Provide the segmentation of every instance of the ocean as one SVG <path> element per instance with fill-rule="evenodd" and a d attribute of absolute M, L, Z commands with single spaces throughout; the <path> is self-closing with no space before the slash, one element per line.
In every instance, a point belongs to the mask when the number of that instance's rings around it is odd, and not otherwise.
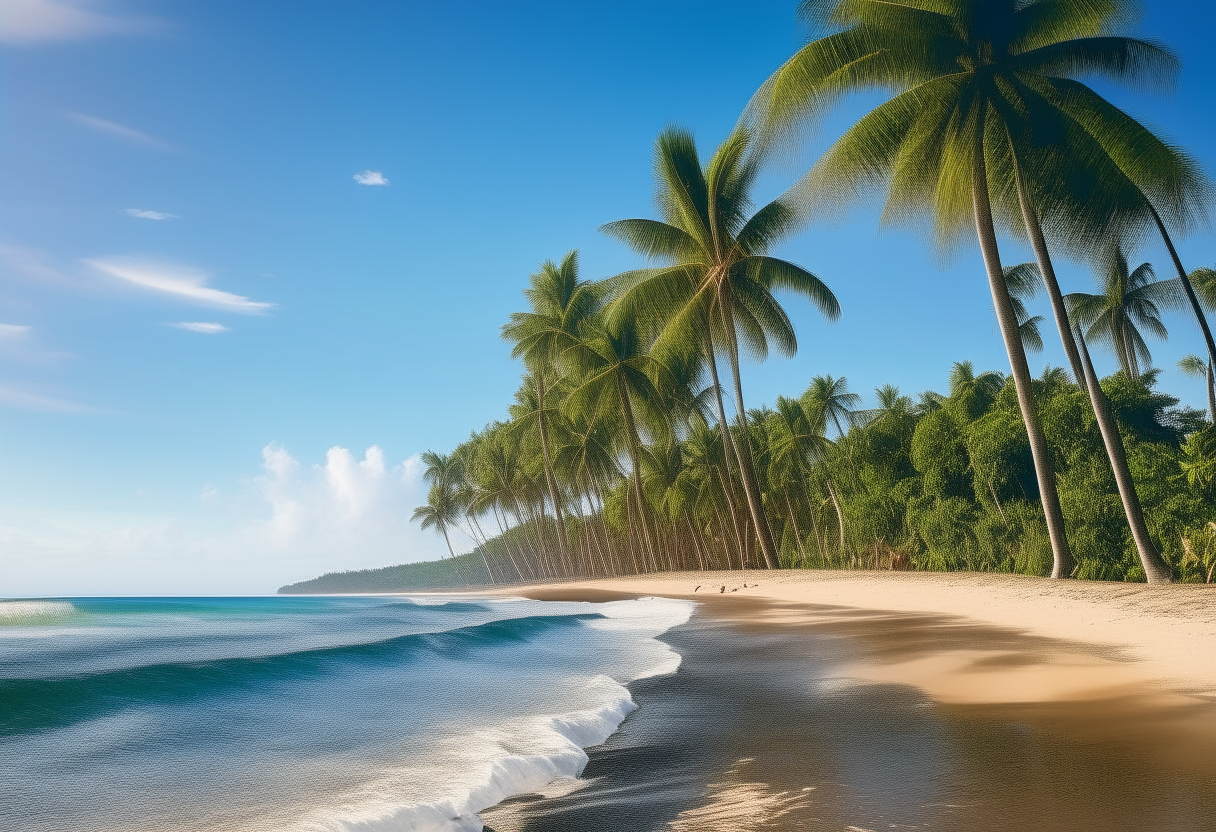
<path fill-rule="evenodd" d="M 636 706 L 625 684 L 678 669 L 681 656 L 656 637 L 690 618 L 692 603 L 650 598 L 593 604 L 429 595 L 360 597 L 116 598 L 0 601 L 0 828 L 9 832 L 260 832 L 378 831 L 459 832 L 483 829 L 477 812 L 555 780 L 579 775 L 588 758 L 582 749 L 604 742 Z"/>

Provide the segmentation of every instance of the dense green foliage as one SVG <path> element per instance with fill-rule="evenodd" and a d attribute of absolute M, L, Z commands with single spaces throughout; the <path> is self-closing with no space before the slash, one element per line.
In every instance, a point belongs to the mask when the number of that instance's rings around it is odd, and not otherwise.
<path fill-rule="evenodd" d="M 576 253 L 542 265 L 524 292 L 531 308 L 511 316 L 502 333 L 527 369 L 506 421 L 490 424 L 449 453 L 425 455 L 430 496 L 413 517 L 448 540 L 456 527 L 477 542 L 474 552 L 408 574 L 427 585 L 534 580 L 679 569 L 773 567 L 960 569 L 1113 580 L 1211 580 L 1216 562 L 1216 426 L 1160 390 L 1142 331 L 1164 338 L 1163 308 L 1192 311 L 1208 356 L 1187 358 L 1182 367 L 1207 380 L 1210 415 L 1216 419 L 1216 348 L 1203 310 L 1216 307 L 1216 271 L 1184 272 L 1169 234 L 1187 230 L 1205 211 L 1208 183 L 1191 159 L 1109 102 L 1082 79 L 1095 77 L 1126 84 L 1169 83 L 1180 63 L 1165 47 L 1120 32 L 1139 4 L 1130 0 L 804 0 L 800 9 L 821 31 L 762 86 L 737 129 L 704 161 L 688 131 L 668 127 L 654 148 L 657 219 L 619 219 L 603 229 L 649 260 L 649 266 L 595 282 L 580 279 Z M 750 411 L 744 403 L 740 355 L 794 354 L 798 340 L 778 297 L 785 292 L 812 303 L 829 322 L 841 312 L 827 281 L 772 252 L 817 213 L 875 188 L 883 193 L 884 221 L 929 221 L 936 245 L 951 246 L 975 229 L 1012 373 L 976 372 L 967 361 L 954 365 L 948 395 L 925 391 L 915 403 L 891 385 L 877 389 L 878 408 L 863 411 L 844 378 L 813 377 L 801 395 Z M 890 96 L 844 132 L 799 184 L 756 211 L 751 192 L 768 154 L 847 95 L 877 90 Z M 1025 353 L 1043 348 L 1042 319 L 1025 306 L 1042 285 L 1073 375 L 1050 369 L 1034 380 Z M 1124 254 L 1147 229 L 1162 234 L 1178 277 L 1157 282 L 1150 264 L 1130 271 Z M 1095 261 L 1100 293 L 1063 295 L 1051 260 L 1061 250 Z M 1000 260 L 999 232 L 1029 238 L 1036 262 L 1006 268 Z M 1098 384 L 1085 339 L 1113 351 L 1123 370 Z M 358 583 L 350 572 L 325 580 Z"/>

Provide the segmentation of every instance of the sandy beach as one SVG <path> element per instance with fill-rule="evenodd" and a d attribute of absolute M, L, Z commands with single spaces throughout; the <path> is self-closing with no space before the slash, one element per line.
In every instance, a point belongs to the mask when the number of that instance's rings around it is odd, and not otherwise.
<path fill-rule="evenodd" d="M 509 802 L 483 815 L 493 832 L 794 829 L 1073 830 L 1216 829 L 1216 620 L 1216 587 L 1198 585 L 1150 586 L 1036 579 L 999 575 L 849 572 L 759 572 L 683 573 L 512 588 L 500 592 L 546 600 L 600 600 L 649 594 L 701 601 L 693 620 L 663 636 L 684 657 L 679 673 L 630 685 L 639 708 L 607 743 L 592 750 L 584 779 Z"/>

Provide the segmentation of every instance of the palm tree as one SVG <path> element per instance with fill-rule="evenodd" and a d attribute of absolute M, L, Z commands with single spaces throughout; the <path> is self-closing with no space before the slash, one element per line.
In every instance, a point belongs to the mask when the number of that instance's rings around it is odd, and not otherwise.
<path fill-rule="evenodd" d="M 452 498 L 452 488 L 434 484 L 429 490 L 427 503 L 415 509 L 411 518 L 411 522 L 419 522 L 422 529 L 434 528 L 443 536 L 452 560 L 456 558 L 448 532 L 449 525 L 455 525 L 460 513 L 459 506 Z M 468 583 L 467 579 L 461 573 L 461 579 Z"/>
<path fill-rule="evenodd" d="M 1053 578 L 1069 574 L 1072 563 L 1049 454 L 1035 409 L 1019 322 L 1000 263 L 995 221 L 1020 214 L 1051 298 L 1061 338 L 1079 383 L 1085 375 L 1046 247 L 1041 221 L 1048 217 L 1066 237 L 1092 239 L 1097 228 L 1108 229 L 1113 200 L 1085 200 L 1071 173 L 1119 169 L 1103 140 L 1093 134 L 1101 121 L 1093 111 L 1113 108 L 1072 76 L 1101 73 L 1119 80 L 1143 76 L 1147 70 L 1174 68 L 1173 57 L 1151 43 L 1112 35 L 1110 24 L 1135 3 L 1112 0 L 1101 4 L 1032 0 L 961 0 L 950 5 L 911 0 L 809 0 L 802 6 L 812 17 L 841 29 L 804 47 L 767 82 L 753 106 L 768 125 L 785 126 L 858 89 L 881 88 L 896 94 L 853 126 L 825 155 L 808 180 L 814 192 L 835 191 L 845 195 L 881 181 L 889 186 L 884 218 L 890 220 L 931 209 L 940 242 L 947 243 L 967 224 L 974 222 L 1027 430 L 1054 555 Z"/>
<path fill-rule="evenodd" d="M 1179 370 L 1187 375 L 1205 379 L 1207 383 L 1207 388 L 1210 419 L 1216 424 L 1216 372 L 1215 374 L 1211 360 L 1205 360 L 1199 356 L 1191 354 L 1179 360 L 1178 365 Z"/>
<path fill-rule="evenodd" d="M 574 379 L 563 406 L 568 414 L 578 414 L 588 419 L 607 416 L 623 427 L 625 445 L 631 461 L 631 480 L 645 543 L 650 552 L 651 562 L 655 561 L 655 540 L 647 519 L 647 506 L 641 485 L 642 465 L 642 442 L 639 430 L 639 420 L 658 421 L 664 419 L 663 408 L 671 388 L 670 371 L 646 350 L 637 326 L 627 321 L 606 326 L 589 323 L 583 324 L 581 338 L 562 352 L 562 361 L 571 369 Z"/>
<path fill-rule="evenodd" d="M 562 498 L 553 470 L 550 442 L 551 425 L 557 414 L 557 407 L 551 393 L 556 375 L 556 361 L 561 351 L 575 342 L 580 323 L 592 313 L 598 304 L 596 292 L 591 284 L 578 278 L 578 251 L 570 251 L 559 264 L 545 260 L 538 272 L 531 275 L 529 288 L 524 291 L 533 311 L 514 313 L 502 328 L 502 337 L 513 343 L 512 358 L 522 358 L 532 372 L 525 377 L 525 390 L 513 417 L 528 429 L 535 429 L 542 448 L 545 482 L 557 521 L 558 542 L 561 559 L 568 567 L 570 556 Z"/>
<path fill-rule="evenodd" d="M 733 132 L 703 167 L 692 135 L 677 127 L 662 131 L 656 143 L 657 199 L 661 220 L 629 219 L 608 224 L 604 230 L 646 256 L 660 261 L 663 266 L 619 276 L 616 315 L 655 322 L 660 332 L 656 350 L 661 354 L 666 347 L 694 345 L 702 350 L 717 389 L 716 352 L 724 351 L 730 363 L 737 416 L 745 439 L 748 432 L 739 361 L 741 347 L 762 360 L 771 344 L 788 356 L 798 349 L 792 324 L 772 293 L 775 288 L 793 291 L 809 299 L 830 321 L 840 315 L 838 300 L 819 278 L 794 263 L 767 255 L 773 246 L 796 230 L 802 219 L 785 200 L 775 200 L 749 216 L 750 194 L 758 172 L 757 160 L 746 157 L 752 140 L 746 129 Z M 734 447 L 750 513 L 767 567 L 776 569 L 777 559 L 770 526 L 763 510 L 751 449 L 745 440 Z M 724 437 L 729 437 L 729 425 L 718 395 L 718 418 Z"/>
<path fill-rule="evenodd" d="M 1179 283 L 1175 280 L 1157 281 L 1151 264 L 1145 262 L 1131 272 L 1123 251 L 1117 246 L 1110 256 L 1100 283 L 1101 292 L 1097 294 L 1073 293 L 1064 297 L 1069 311 L 1079 325 L 1087 327 L 1086 338 L 1110 347 L 1118 359 L 1121 369 L 1132 379 L 1138 378 L 1142 368 L 1151 366 L 1152 357 L 1140 328 L 1163 340 L 1169 337 L 1161 318 L 1161 308 L 1175 308 L 1179 302 Z"/>
<path fill-rule="evenodd" d="M 861 401 L 861 397 L 857 394 L 849 392 L 847 378 L 843 377 L 837 379 L 829 375 L 813 377 L 811 383 L 802 395 L 801 402 L 804 409 L 811 420 L 833 425 L 838 433 L 838 438 L 845 435 L 845 426 L 852 426 L 855 417 L 854 410 Z"/>
<path fill-rule="evenodd" d="M 1041 316 L 1030 316 L 1025 302 L 1036 296 L 1041 281 L 1039 269 L 1036 263 L 1023 263 L 1016 266 L 1006 267 L 1004 273 L 1015 315 L 1018 321 L 1022 341 L 1026 349 L 1035 352 L 1042 352 L 1045 347 L 1039 327 L 1045 319 Z"/>

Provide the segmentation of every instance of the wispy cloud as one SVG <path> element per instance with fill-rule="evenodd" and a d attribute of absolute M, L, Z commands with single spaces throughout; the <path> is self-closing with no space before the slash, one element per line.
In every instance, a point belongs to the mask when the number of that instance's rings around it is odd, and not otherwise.
<path fill-rule="evenodd" d="M 0 323 L 0 342 L 7 342 L 22 341 L 27 339 L 33 327 L 27 325 L 20 325 Z"/>
<path fill-rule="evenodd" d="M 127 208 L 126 213 L 133 217 L 157 221 L 179 219 L 178 215 L 149 210 L 145 210 L 134 208 Z"/>
<path fill-rule="evenodd" d="M 353 178 L 358 184 L 370 186 L 386 186 L 390 184 L 389 180 L 385 177 L 381 171 L 368 169 L 354 175 Z"/>
<path fill-rule="evenodd" d="M 213 288 L 207 285 L 210 275 L 198 269 L 177 264 L 139 258 L 121 257 L 87 259 L 83 262 L 111 277 L 141 288 L 161 293 L 180 300 L 245 314 L 264 314 L 276 305 L 272 303 L 251 300 L 247 297 Z"/>
<path fill-rule="evenodd" d="M 14 388 L 4 385 L 0 385 L 0 405 L 26 410 L 45 412 L 72 413 L 97 413 L 96 409 L 74 402 Z"/>
<path fill-rule="evenodd" d="M 81 113 L 69 112 L 67 116 L 78 123 L 100 134 L 132 144 L 159 149 L 167 149 L 168 145 L 159 139 L 141 131 L 115 122 Z"/>
<path fill-rule="evenodd" d="M 163 24 L 151 18 L 118 14 L 105 10 L 106 3 L 95 0 L 3 0 L 0 4 L 0 42 L 18 45 L 35 45 L 41 43 L 92 38 L 113 35 L 146 34 L 163 28 Z"/>
<path fill-rule="evenodd" d="M 202 334 L 217 334 L 229 331 L 229 328 L 220 323 L 208 322 L 179 322 L 168 324 L 168 326 Z"/>

